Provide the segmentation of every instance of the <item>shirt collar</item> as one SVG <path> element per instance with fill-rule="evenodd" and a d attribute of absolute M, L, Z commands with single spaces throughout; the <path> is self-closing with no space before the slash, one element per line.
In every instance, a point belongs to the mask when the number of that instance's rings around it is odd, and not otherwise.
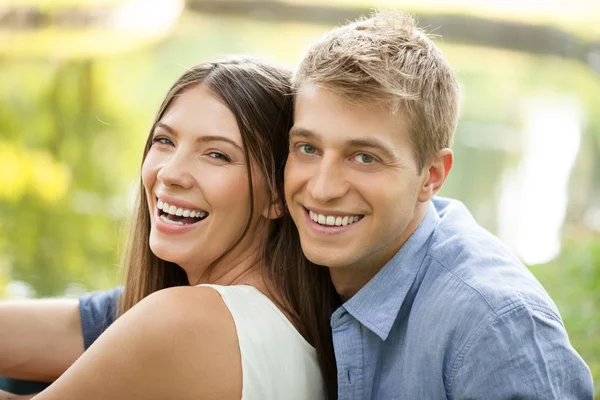
<path fill-rule="evenodd" d="M 362 324 L 379 336 L 382 340 L 386 340 L 409 290 L 413 284 L 428 250 L 427 242 L 439 222 L 440 218 L 434 206 L 431 201 L 423 219 L 417 228 L 402 247 L 388 263 L 360 290 L 355 295 L 341 306 Z M 333 315 L 334 320 L 338 314 L 339 309 Z"/>

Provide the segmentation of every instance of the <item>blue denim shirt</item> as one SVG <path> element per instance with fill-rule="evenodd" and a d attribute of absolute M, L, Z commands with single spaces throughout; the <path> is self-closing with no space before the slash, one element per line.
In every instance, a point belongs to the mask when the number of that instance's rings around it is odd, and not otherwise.
<path fill-rule="evenodd" d="M 416 231 L 388 264 L 354 296 L 332 314 L 331 324 L 338 371 L 339 399 L 346 399 L 562 399 L 593 399 L 593 385 L 590 370 L 571 345 L 555 304 L 529 271 L 492 235 L 478 225 L 464 206 L 457 201 L 436 197 Z"/>

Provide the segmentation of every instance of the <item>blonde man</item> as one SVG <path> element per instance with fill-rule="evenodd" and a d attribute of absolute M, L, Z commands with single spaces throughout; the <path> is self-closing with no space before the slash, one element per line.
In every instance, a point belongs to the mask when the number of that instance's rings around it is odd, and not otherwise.
<path fill-rule="evenodd" d="M 298 229 L 304 254 L 314 263 L 328 266 L 334 286 L 344 303 L 332 314 L 331 322 L 338 373 L 339 399 L 593 399 L 591 372 L 571 345 L 555 304 L 534 277 L 496 238 L 479 226 L 459 201 L 434 197 L 453 166 L 452 141 L 458 118 L 459 88 L 454 75 L 439 49 L 404 13 L 381 13 L 332 31 L 311 47 L 300 63 L 294 82 L 296 87 L 295 122 L 290 134 L 290 152 L 285 171 L 286 202 Z"/>

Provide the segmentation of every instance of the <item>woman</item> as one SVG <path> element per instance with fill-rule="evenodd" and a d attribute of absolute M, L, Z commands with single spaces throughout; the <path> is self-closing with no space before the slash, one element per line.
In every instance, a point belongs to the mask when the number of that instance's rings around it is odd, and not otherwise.
<path fill-rule="evenodd" d="M 146 144 L 142 166 L 141 192 L 126 257 L 127 275 L 121 316 L 62 377 L 34 399 L 217 399 L 322 398 L 326 393 L 335 398 L 335 365 L 328 321 L 334 293 L 326 270 L 311 265 L 303 258 L 295 229 L 283 204 L 283 168 L 288 151 L 287 134 L 291 124 L 290 72 L 250 58 L 230 58 L 201 64 L 183 74 L 173 85 L 162 104 Z"/>

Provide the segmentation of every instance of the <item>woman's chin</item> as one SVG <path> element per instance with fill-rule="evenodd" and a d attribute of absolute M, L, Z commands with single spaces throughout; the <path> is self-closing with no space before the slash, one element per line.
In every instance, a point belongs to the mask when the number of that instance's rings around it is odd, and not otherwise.
<path fill-rule="evenodd" d="M 157 242 L 150 240 L 150 248 L 153 254 L 157 257 L 167 262 L 171 262 L 183 267 L 185 265 L 189 263 L 190 257 L 182 251 L 178 251 L 177 247 L 167 243 Z"/>

